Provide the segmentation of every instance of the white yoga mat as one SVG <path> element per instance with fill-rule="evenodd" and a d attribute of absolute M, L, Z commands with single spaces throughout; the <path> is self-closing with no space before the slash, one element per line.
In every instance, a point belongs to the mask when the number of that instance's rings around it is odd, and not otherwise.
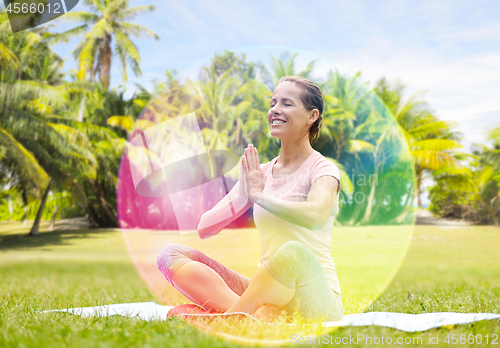
<path fill-rule="evenodd" d="M 354 326 L 367 326 L 374 325 L 388 327 L 408 332 L 424 331 L 433 328 L 450 325 L 457 325 L 470 323 L 482 320 L 500 319 L 500 314 L 486 313 L 457 313 L 447 312 L 416 314 L 410 314 L 386 312 L 370 312 L 365 313 L 345 315 L 341 321 L 326 322 L 322 323 L 324 327 Z M 43 312 L 66 312 L 83 316 L 83 317 L 94 316 L 109 316 L 116 315 L 136 317 L 147 321 L 157 319 L 166 320 L 168 311 L 174 306 L 165 306 L 159 305 L 153 302 L 144 302 L 140 303 L 116 304 L 92 307 L 86 307 L 51 310 L 47 310 Z"/>

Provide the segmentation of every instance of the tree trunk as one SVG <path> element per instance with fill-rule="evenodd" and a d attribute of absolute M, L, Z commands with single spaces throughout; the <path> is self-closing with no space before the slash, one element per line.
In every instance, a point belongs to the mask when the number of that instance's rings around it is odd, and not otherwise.
<path fill-rule="evenodd" d="M 78 122 L 83 122 L 85 107 L 85 102 L 86 98 L 84 95 L 81 100 L 78 115 Z"/>
<path fill-rule="evenodd" d="M 422 188 L 421 189 L 422 181 L 422 173 L 418 168 L 416 171 L 417 176 L 416 174 L 417 193 L 418 205 L 419 208 L 422 208 L 422 202 L 421 198 Z"/>
<path fill-rule="evenodd" d="M 390 220 L 388 224 L 392 224 L 394 223 L 399 224 L 403 222 L 406 218 L 410 212 L 413 205 L 414 198 L 413 198 L 410 203 L 411 196 L 415 197 L 411 194 L 408 194 L 403 205 L 403 209 L 401 213 L 396 217 Z"/>
<path fill-rule="evenodd" d="M 13 220 L 12 219 L 13 213 L 13 204 L 11 196 L 9 194 L 8 200 L 9 216 L 9 221 Z"/>
<path fill-rule="evenodd" d="M 26 204 L 24 207 L 24 212 L 23 225 L 26 226 L 28 222 L 28 213 L 27 209 L 28 211 Z"/>
<path fill-rule="evenodd" d="M 353 195 L 352 197 L 354 205 L 354 208 L 351 214 L 350 219 L 345 225 L 348 226 L 359 225 L 359 222 L 356 221 L 358 220 L 364 205 L 360 203 L 356 203 L 355 199 L 355 195 L 357 192 L 353 191 Z M 358 192 L 362 192 L 363 191 L 358 191 Z"/>
<path fill-rule="evenodd" d="M 371 184 L 371 177 L 370 180 L 371 185 L 370 189 L 370 193 L 368 198 L 367 205 L 364 216 L 363 217 L 360 223 L 362 224 L 367 223 L 369 223 L 372 212 L 372 208 L 375 195 L 376 185 L 375 186 L 372 182 Z M 378 170 L 375 170 L 375 176 L 377 179 L 377 184 L 378 182 Z"/>
<path fill-rule="evenodd" d="M 59 209 L 59 206 L 56 206 L 55 211 L 56 212 L 54 212 L 49 225 L 48 230 L 48 231 L 52 231 L 54 228 L 56 217 L 58 213 Z"/>
<path fill-rule="evenodd" d="M 111 217 L 111 218 L 107 215 L 101 207 L 94 208 L 91 204 L 87 204 L 86 211 L 89 216 L 92 220 L 97 226 L 106 228 L 111 227 L 118 227 L 116 220 L 116 218 Z"/>
<path fill-rule="evenodd" d="M 95 79 L 96 70 L 94 65 L 94 61 L 92 64 L 92 67 L 90 73 L 90 82 L 93 83 Z"/>
<path fill-rule="evenodd" d="M 361 224 L 369 223 L 371 214 L 372 212 L 373 202 L 375 194 L 375 186 L 372 185 L 371 189 L 370 187 L 370 193 L 367 202 L 367 207 L 366 207 L 364 215 L 360 223 Z"/>
<path fill-rule="evenodd" d="M 37 236 L 39 233 L 39 226 L 47 198 L 51 188 L 52 182 L 52 177 L 46 189 L 41 201 L 35 220 L 31 229 L 28 235 L 29 236 Z"/>
<path fill-rule="evenodd" d="M 100 185 L 98 185 L 98 189 L 101 203 L 106 214 L 108 218 L 114 226 L 108 226 L 111 227 L 118 227 L 118 221 L 117 217 L 111 210 L 105 199 L 104 194 Z"/>
<path fill-rule="evenodd" d="M 101 82 L 102 82 L 105 89 L 108 89 L 110 82 L 110 77 L 111 59 L 112 55 L 111 46 L 111 35 L 106 35 L 102 43 L 102 48 L 101 54 L 102 62 L 100 67 L 100 71 L 99 73 Z"/>
<path fill-rule="evenodd" d="M 497 215 L 499 204 L 500 206 L 500 198 L 498 195 L 491 200 L 492 206 L 492 213 L 491 213 L 495 227 L 500 225 L 500 220 Z"/>
<path fill-rule="evenodd" d="M 89 222 L 91 222 L 99 227 L 104 226 L 103 221 L 102 223 L 101 219 L 93 207 L 89 204 L 85 208 L 89 218 Z"/>
<path fill-rule="evenodd" d="M 93 181 L 93 186 L 99 198 L 100 206 L 98 210 L 95 209 L 89 201 L 87 204 L 87 211 L 89 214 L 100 227 L 119 227 L 117 215 L 113 213 L 113 212 L 107 203 L 105 199 L 105 195 L 103 190 L 101 186 L 97 180 Z"/>
<path fill-rule="evenodd" d="M 26 227 L 28 220 L 28 201 L 26 191 L 23 190 L 22 193 L 22 198 L 24 206 L 24 210 L 23 225 L 25 225 Z"/>

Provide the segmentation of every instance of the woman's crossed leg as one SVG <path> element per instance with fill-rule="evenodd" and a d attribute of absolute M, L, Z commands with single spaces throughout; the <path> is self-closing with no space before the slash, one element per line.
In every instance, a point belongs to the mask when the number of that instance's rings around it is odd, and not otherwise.
<path fill-rule="evenodd" d="M 159 269 L 163 274 L 171 285 L 187 298 L 193 302 L 205 308 L 223 312 L 227 311 L 239 298 L 244 292 L 250 283 L 250 279 L 234 271 L 217 261 L 210 258 L 200 251 L 190 247 L 174 243 L 170 243 L 163 248 L 157 259 L 157 264 Z"/>
<path fill-rule="evenodd" d="M 163 248 L 157 260 L 158 266 L 160 270 L 171 284 L 186 297 L 195 303 L 204 307 L 222 312 L 242 312 L 253 314 L 258 310 L 265 318 L 270 313 L 274 315 L 284 308 L 288 313 L 297 310 L 306 317 L 322 316 L 330 320 L 342 317 L 343 311 L 340 295 L 331 290 L 321 265 L 313 253 L 303 243 L 292 241 L 282 245 L 278 251 L 257 270 L 252 280 L 228 268 L 195 249 L 178 244 L 169 244 Z"/>

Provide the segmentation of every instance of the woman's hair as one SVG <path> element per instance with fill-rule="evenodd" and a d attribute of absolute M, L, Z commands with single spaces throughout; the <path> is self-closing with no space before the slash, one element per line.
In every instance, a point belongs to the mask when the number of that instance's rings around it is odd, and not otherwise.
<path fill-rule="evenodd" d="M 284 76 L 278 81 L 277 85 L 283 82 L 289 81 L 295 83 L 302 88 L 303 92 L 301 98 L 302 102 L 307 110 L 311 111 L 314 109 L 318 109 L 319 113 L 319 117 L 312 125 L 309 131 L 309 139 L 311 146 L 315 139 L 319 136 L 321 129 L 323 121 L 324 100 L 322 92 L 319 86 L 307 79 L 303 77 L 299 76 Z"/>

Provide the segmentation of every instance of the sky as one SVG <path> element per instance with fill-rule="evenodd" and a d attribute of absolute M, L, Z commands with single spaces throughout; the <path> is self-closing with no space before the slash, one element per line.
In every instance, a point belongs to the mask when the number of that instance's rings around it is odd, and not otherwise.
<path fill-rule="evenodd" d="M 139 15 L 130 22 L 145 26 L 160 36 L 160 42 L 148 37 L 133 38 L 141 57 L 142 76 L 136 76 L 128 69 L 127 95 L 132 95 L 137 83 L 151 90 L 153 79 L 161 81 L 167 69 L 175 69 L 181 73 L 189 72 L 201 64 L 208 64 L 211 57 L 227 49 L 247 53 L 249 58 L 262 60 L 268 64 L 271 54 L 276 56 L 285 51 L 299 54 L 299 60 L 304 63 L 318 57 L 323 68 L 337 68 L 346 73 L 362 72 L 363 79 L 373 83 L 383 76 L 390 81 L 400 80 L 407 88 L 407 96 L 420 92 L 440 119 L 458 122 L 457 130 L 462 134 L 464 151 L 469 152 L 472 143 L 486 143 L 486 131 L 500 125 L 500 1 L 422 0 L 415 1 L 327 0 L 295 0 L 240 1 L 202 0 L 166 1 L 132 0 L 129 6 L 156 5 L 156 12 Z M 76 63 L 71 53 L 79 40 L 75 40 L 54 46 L 54 50 L 65 59 L 65 71 L 76 68 Z M 110 86 L 115 87 L 122 84 L 120 64 L 113 64 Z M 75 27 L 78 23 L 56 20 L 57 31 Z M 72 11 L 89 11 L 88 7 L 81 1 Z"/>

